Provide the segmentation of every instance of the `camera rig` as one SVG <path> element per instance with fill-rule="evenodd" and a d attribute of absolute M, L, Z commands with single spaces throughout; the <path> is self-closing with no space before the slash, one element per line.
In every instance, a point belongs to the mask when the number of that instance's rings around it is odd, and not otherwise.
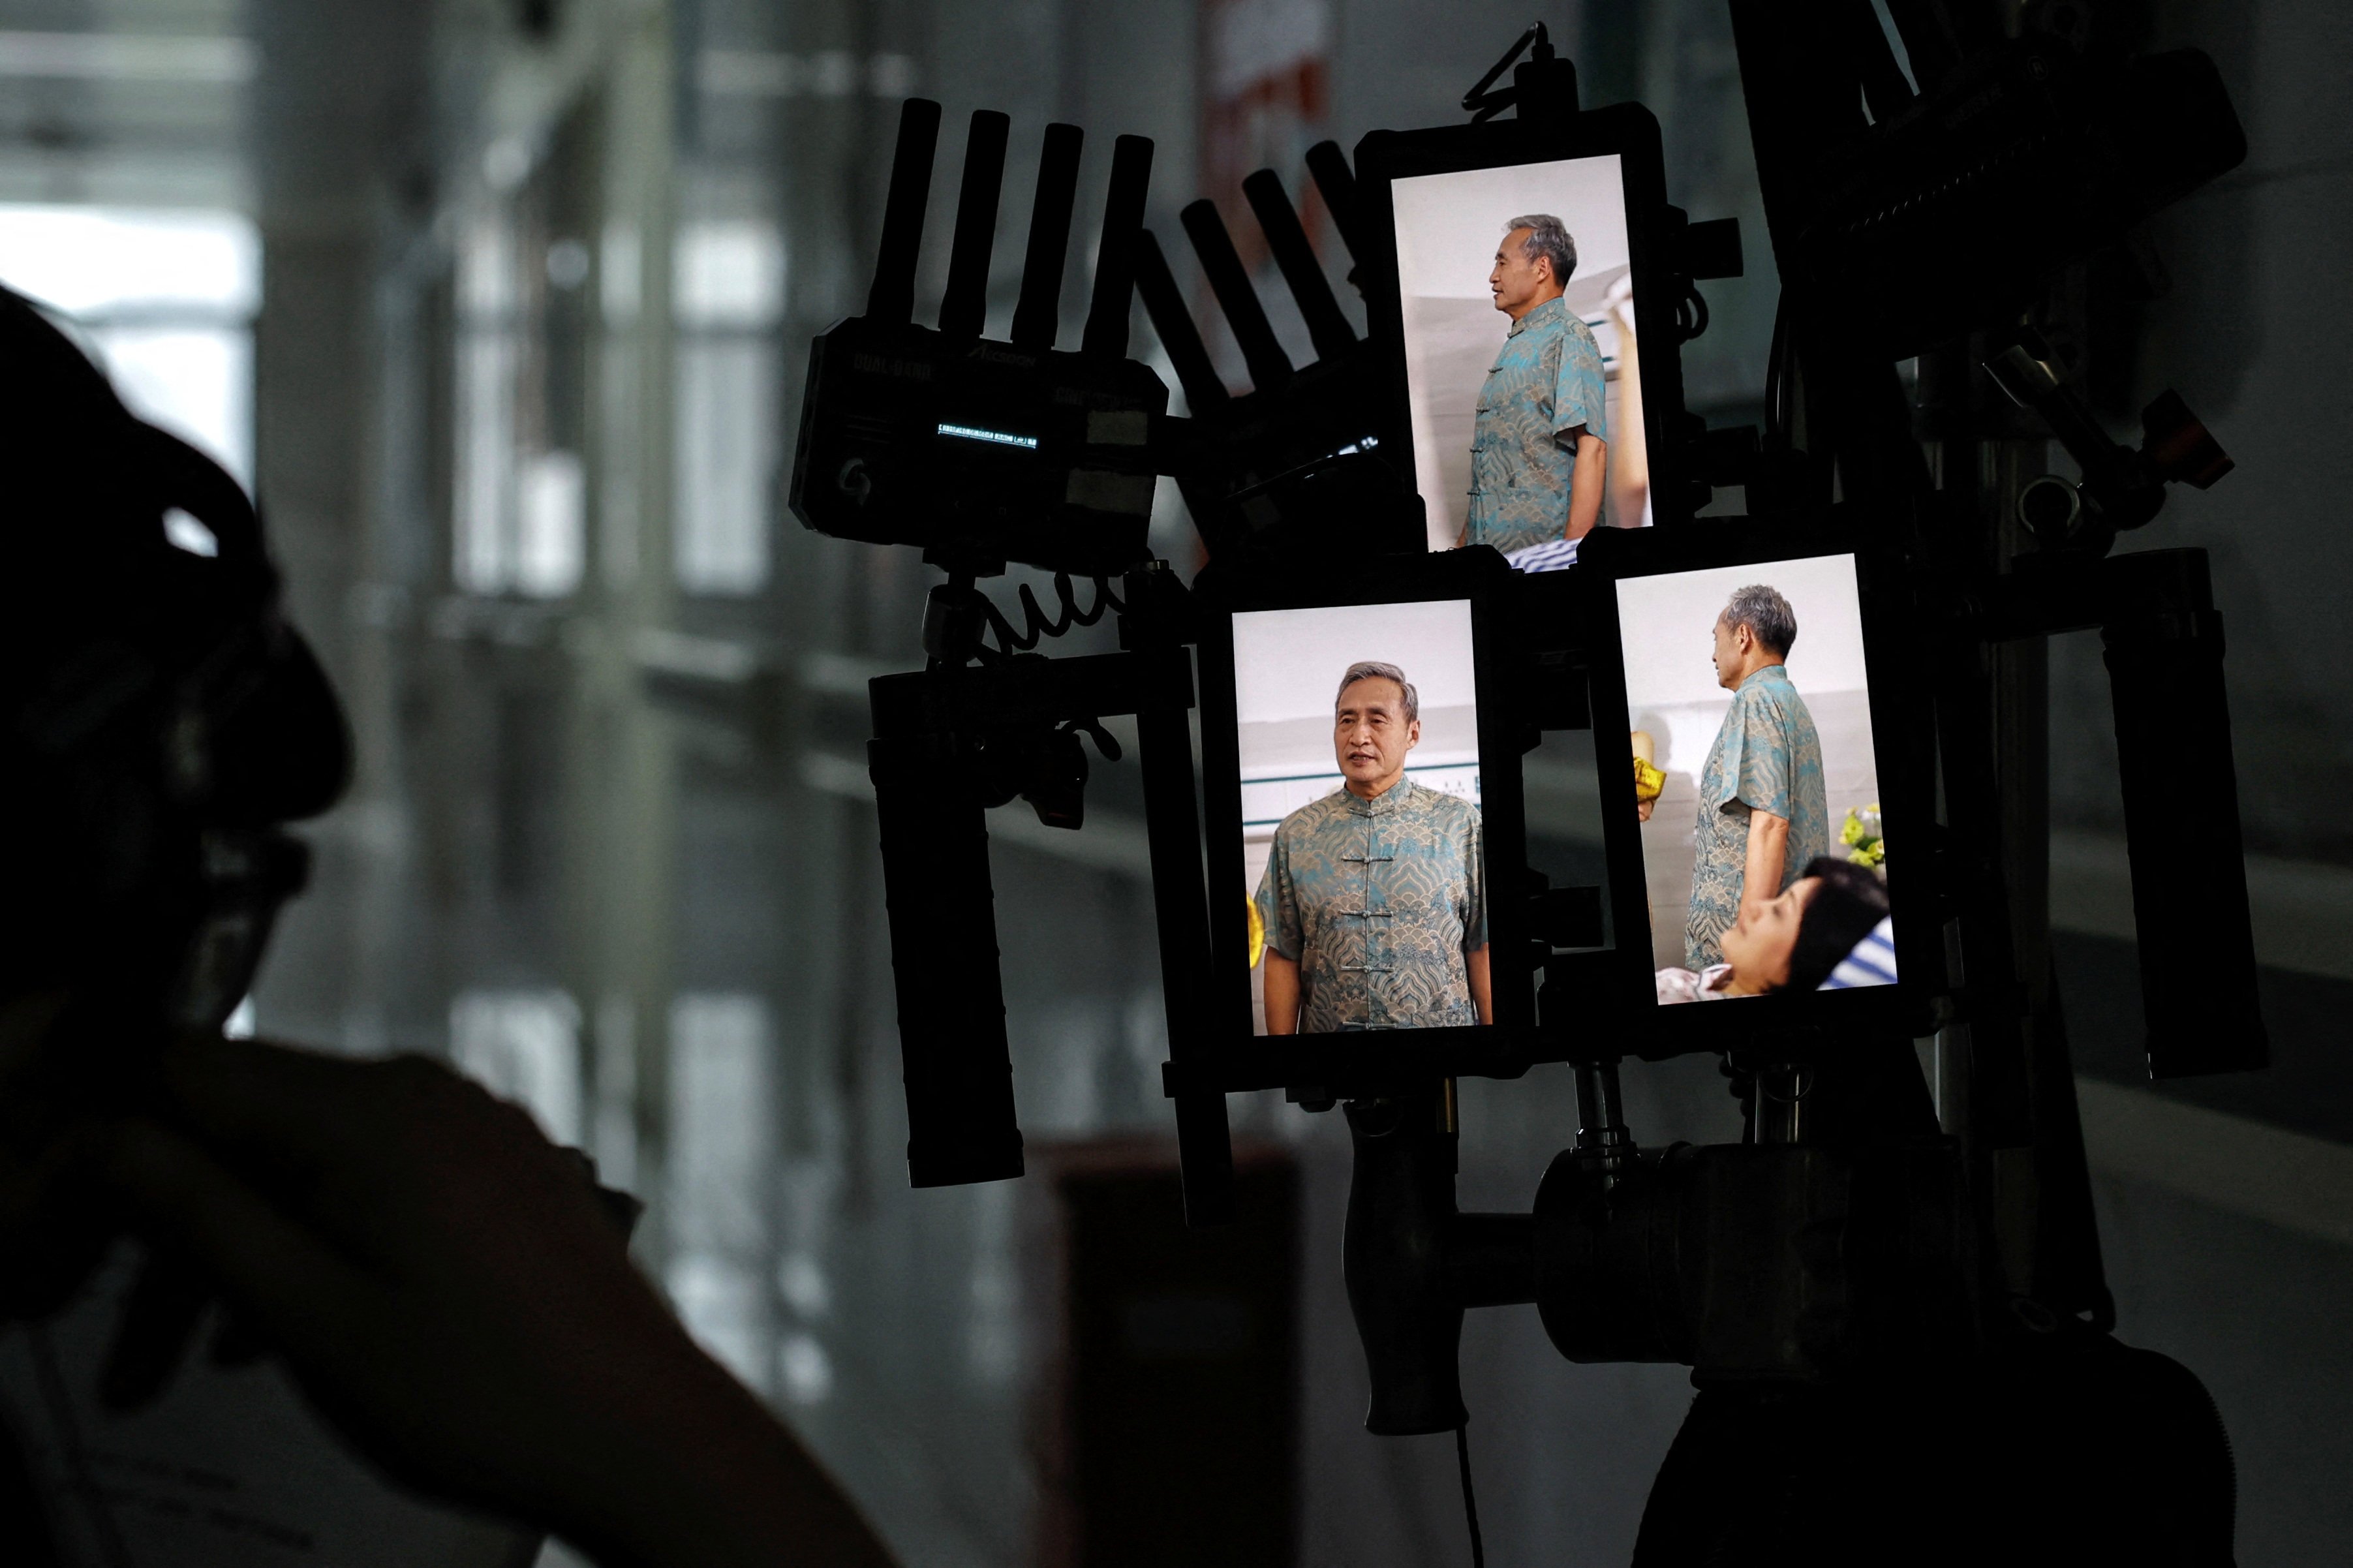
<path fill-rule="evenodd" d="M 1683 1362 L 1703 1392 L 1653 1493 L 1638 1563 L 1703 1562 L 1743 1541 L 1860 1561 L 1878 1549 L 1867 1522 L 1925 1515 L 1920 1460 L 2006 1501 L 1955 1531 L 1951 1560 L 1982 1557 L 2009 1522 L 2062 1502 L 2055 1478 L 2134 1500 L 2124 1511 L 2041 1526 L 2098 1554 L 2228 1561 L 2228 1447 L 2194 1378 L 2167 1360 L 2116 1345 L 2039 890 L 2048 833 L 2040 637 L 2097 626 L 2112 679 L 2153 1077 L 2264 1066 L 2216 614 L 2200 551 L 2110 552 L 2179 482 L 2211 485 L 2230 461 L 2177 395 L 2151 404 L 2137 450 L 2111 441 L 2037 330 L 2064 317 L 2052 280 L 2244 155 L 2243 137 L 2211 64 L 2194 52 L 2126 59 L 2069 0 L 2029 4 L 2014 34 L 1960 0 L 1893 0 L 1909 78 L 1872 8 L 1729 0 L 1782 297 L 1762 430 L 1709 431 L 1647 375 L 1643 408 L 1674 522 L 1712 486 L 1743 486 L 1753 522 L 1853 513 L 1905 563 L 1905 615 L 1946 650 L 1926 665 L 1921 749 L 1938 773 L 1944 821 L 1911 826 L 1911 898 L 1956 962 L 1916 981 L 1940 1039 L 1940 1092 L 1932 1103 L 1905 1031 L 1750 1030 L 1727 1018 L 1719 1049 L 1748 1126 L 1739 1145 L 1638 1149 L 1619 1109 L 1620 1035 L 1578 1026 L 1575 965 L 1553 949 L 1594 945 L 1592 891 L 1518 883 L 1544 946 L 1538 1046 L 1465 1049 L 1447 1071 L 1512 1078 L 1538 1059 L 1574 1064 L 1581 1124 L 1522 1215 L 1458 1213 L 1454 1079 L 1391 1061 L 1292 1089 L 1313 1106 L 1345 1100 L 1356 1152 L 1345 1260 L 1378 1434 L 1461 1429 L 1456 1348 L 1467 1308 L 1530 1301 L 1571 1360 Z M 948 574 L 926 605 L 926 669 L 874 680 L 871 748 L 917 1185 L 997 1179 L 1022 1170 L 988 875 L 986 810 L 1023 797 L 1050 826 L 1082 826 L 1085 734 L 1115 761 L 1102 718 L 1136 717 L 1187 1219 L 1215 1224 L 1233 1204 L 1208 928 L 1189 715 L 1201 603 L 1146 545 L 1154 477 L 1173 477 L 1224 579 L 1280 582 L 1334 549 L 1402 554 L 1421 549 L 1421 509 L 1382 442 L 1386 344 L 1353 333 L 1272 170 L 1244 188 L 1319 357 L 1299 368 L 1283 354 L 1215 206 L 1197 201 L 1182 221 L 1252 383 L 1227 389 L 1143 216 L 1149 144 L 1120 139 L 1081 349 L 1052 343 L 1081 133 L 1049 128 L 1011 342 L 984 339 L 981 306 L 1008 128 L 1002 115 L 975 115 L 938 329 L 912 324 L 914 266 L 939 109 L 917 100 L 904 110 L 870 310 L 819 338 L 810 369 L 791 504 L 807 526 L 839 537 L 915 545 Z M 1591 727 L 1588 647 L 1556 579 L 1518 587 L 1526 731 Z M 1510 106 L 1532 140 L 1577 120 L 1576 74 L 1536 26 L 1463 101 L 1482 122 Z M 1694 337 L 1706 320 L 1692 279 L 1737 272 L 1725 229 L 1653 212 L 1652 278 Z M 1368 291 L 1389 265 L 1341 151 L 1326 142 L 1306 160 Z M 1989 484 L 1986 452 L 2057 437 L 2082 476 Z M 1178 419 L 1155 373 L 1125 356 L 1130 289 L 1139 291 L 1189 405 Z M 1023 587 L 1018 628 L 976 585 L 1011 562 L 1056 573 L 1053 616 Z M 1121 652 L 1049 661 L 1039 641 L 1115 615 Z M 2201 832 L 2163 835 L 2192 798 Z"/>

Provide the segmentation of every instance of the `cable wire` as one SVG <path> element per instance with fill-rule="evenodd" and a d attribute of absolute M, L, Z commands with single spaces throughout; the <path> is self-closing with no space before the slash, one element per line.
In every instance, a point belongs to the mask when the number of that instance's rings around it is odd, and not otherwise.
<path fill-rule="evenodd" d="M 1456 1428 L 1458 1459 L 1470 1544 L 1472 1568 L 1484 1568 L 1483 1542 L 1478 1518 L 1467 1439 L 1467 1421 Z"/>
<path fill-rule="evenodd" d="M 1018 602 L 1024 624 L 1018 630 L 995 603 L 986 600 L 987 623 L 997 639 L 997 656 L 1001 658 L 1035 648 L 1041 640 L 1060 637 L 1074 627 L 1093 626 L 1108 612 L 1124 611 L 1124 603 L 1106 577 L 1092 578 L 1095 591 L 1092 605 L 1083 609 L 1079 605 L 1071 576 L 1060 571 L 1053 576 L 1059 613 L 1050 619 L 1029 584 L 1018 588 Z"/>

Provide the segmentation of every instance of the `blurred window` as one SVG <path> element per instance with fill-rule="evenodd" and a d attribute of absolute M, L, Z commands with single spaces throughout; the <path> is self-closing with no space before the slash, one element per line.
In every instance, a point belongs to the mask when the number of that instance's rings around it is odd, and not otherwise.
<path fill-rule="evenodd" d="M 743 993 L 688 993 L 675 997 L 670 1018 L 666 1201 L 673 1252 L 665 1279 L 685 1325 L 713 1354 L 755 1388 L 769 1389 L 773 1372 L 792 1380 L 794 1368 L 774 1365 L 768 1279 L 773 1232 L 768 1200 L 775 1163 L 771 1058 L 775 1044 L 771 1013 L 764 998 Z M 806 1364 L 799 1369 L 805 1396 L 816 1377 Z"/>
<path fill-rule="evenodd" d="M 235 212 L 0 204 L 0 281 L 52 310 L 105 370 L 132 410 L 210 453 L 249 488 L 252 477 L 253 318 L 261 299 L 261 247 L 254 223 Z"/>
<path fill-rule="evenodd" d="M 780 342 L 786 258 L 779 231 L 765 220 L 730 219 L 687 223 L 678 236 L 673 267 L 678 375 L 674 562 L 680 587 L 689 593 L 721 595 L 754 595 L 767 584 L 770 568 L 770 530 L 778 489 Z"/>
<path fill-rule="evenodd" d="M 577 1146 L 583 1136 L 583 1080 L 579 1008 L 563 990 L 479 988 L 461 991 L 452 1002 L 450 1020 L 451 1055 L 456 1067 L 497 1094 L 528 1109 L 549 1137 L 561 1143 Z"/>
<path fill-rule="evenodd" d="M 496 216 L 483 216 L 467 227 L 459 246 L 457 274 L 456 429 L 452 577 L 460 592 L 551 599 L 569 595 L 580 586 L 586 558 L 587 485 L 580 454 L 548 447 L 544 353 L 533 357 L 522 270 L 525 261 L 512 227 Z M 556 282 L 586 264 L 577 241 L 561 241 L 531 260 Z"/>

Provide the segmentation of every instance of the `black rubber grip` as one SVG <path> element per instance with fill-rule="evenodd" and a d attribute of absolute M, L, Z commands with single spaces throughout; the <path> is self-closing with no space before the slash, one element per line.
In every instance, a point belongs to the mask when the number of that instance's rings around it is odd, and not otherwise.
<path fill-rule="evenodd" d="M 909 1127 L 908 1157 L 912 1184 L 920 1188 L 1017 1177 L 1023 1173 L 1022 1140 L 1016 1115 L 994 916 L 985 808 L 942 787 L 943 764 L 923 741 L 871 741 L 870 769 L 875 789 Z"/>
<path fill-rule="evenodd" d="M 2224 646 L 2221 616 L 2213 610 L 2202 551 L 2145 552 L 2105 563 L 2114 605 L 2102 629 L 2112 692 L 2151 1076 L 2157 1078 L 2260 1068 L 2269 1064 L 2268 1037 L 2261 1016 L 2229 716 L 2222 673 Z"/>

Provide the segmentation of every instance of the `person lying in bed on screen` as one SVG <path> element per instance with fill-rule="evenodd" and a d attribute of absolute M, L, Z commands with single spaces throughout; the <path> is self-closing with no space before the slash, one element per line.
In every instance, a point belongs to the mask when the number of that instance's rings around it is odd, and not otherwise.
<path fill-rule="evenodd" d="M 1858 947 L 1874 935 L 1888 915 L 1888 899 L 1884 886 L 1873 870 L 1824 855 L 1808 863 L 1801 877 L 1778 896 L 1743 914 L 1721 939 L 1725 961 L 1700 973 L 1672 967 L 1656 972 L 1656 1000 L 1662 1005 L 1820 989 Z M 1891 948 L 1886 976 L 1860 984 L 1886 984 L 1893 980 Z"/>
<path fill-rule="evenodd" d="M 1345 787 L 1289 815 L 1279 826 L 1256 899 L 1266 938 L 1262 982 L 1269 1034 L 1476 1025 L 1491 1021 L 1482 820 L 1478 807 L 1405 777 L 1406 758 L 1420 739 L 1417 690 L 1398 666 L 1362 661 L 1347 668 L 1336 695 L 1334 739 Z"/>
<path fill-rule="evenodd" d="M 1591 329 L 1567 308 L 1561 295 L 1577 262 L 1575 242 L 1557 217 L 1537 214 L 1510 219 L 1489 282 L 1496 308 L 1513 321 L 1481 393 L 1475 421 L 1470 506 L 1461 543 L 1488 545 L 1506 552 L 1549 542 L 1582 539 L 1600 517 L 1607 468 L 1606 390 L 1603 361 Z"/>
<path fill-rule="evenodd" d="M 1750 584 L 1736 590 L 1714 626 L 1714 663 L 1719 685 L 1735 694 L 1701 773 L 1692 890 L 1687 917 L 1685 965 L 1698 973 L 1725 960 L 1721 941 L 1736 921 L 1779 896 L 1807 864 L 1828 852 L 1831 842 L 1821 747 L 1810 710 L 1788 676 L 1785 661 L 1798 631 L 1795 614 L 1785 596 L 1770 586 Z"/>

